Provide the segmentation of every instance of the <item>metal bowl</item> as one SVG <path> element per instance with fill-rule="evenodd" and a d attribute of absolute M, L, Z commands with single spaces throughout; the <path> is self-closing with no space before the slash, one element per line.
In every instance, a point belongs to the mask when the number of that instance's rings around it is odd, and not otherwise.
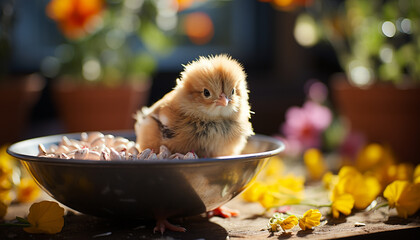
<path fill-rule="evenodd" d="M 284 150 L 284 144 L 276 139 L 267 136 L 257 135 L 251 137 L 242 155 L 235 156 L 189 160 L 106 161 L 48 158 L 37 157 L 38 151 L 38 144 L 42 143 L 46 147 L 60 142 L 63 136 L 75 139 L 80 139 L 80 133 L 41 137 L 19 142 L 12 145 L 7 150 L 9 154 L 21 160 L 22 164 L 26 167 L 36 181 L 48 194 L 61 203 L 73 209 L 86 214 L 102 217 L 162 218 L 197 215 L 214 209 L 224 204 L 242 192 L 257 175 L 265 165 L 269 158 Z M 122 136 L 132 140 L 136 139 L 134 132 L 111 132 L 116 136 Z"/>

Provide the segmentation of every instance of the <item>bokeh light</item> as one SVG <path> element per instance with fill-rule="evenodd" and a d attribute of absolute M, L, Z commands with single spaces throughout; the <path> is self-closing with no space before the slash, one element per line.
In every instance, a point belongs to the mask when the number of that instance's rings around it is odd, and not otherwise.
<path fill-rule="evenodd" d="M 101 66 L 99 62 L 95 59 L 90 59 L 86 61 L 85 61 L 83 65 L 83 69 L 82 73 L 84 78 L 91 81 L 98 80 L 101 74 Z"/>
<path fill-rule="evenodd" d="M 411 34 L 412 32 L 412 27 L 411 23 L 412 24 L 410 19 L 404 18 L 401 22 L 401 28 L 402 32 L 406 33 L 407 34 Z"/>
<path fill-rule="evenodd" d="M 299 44 L 303 46 L 308 47 L 315 45 L 318 41 L 319 39 L 316 27 L 316 24 L 313 18 L 308 15 L 304 14 L 303 14 L 298 17 L 298 18 L 295 25 L 294 32 L 294 36 L 296 40 Z"/>
<path fill-rule="evenodd" d="M 385 21 L 382 25 L 382 28 L 381 28 L 384 35 L 388 37 L 394 37 L 396 33 L 396 27 L 393 23 L 389 21 Z"/>
<path fill-rule="evenodd" d="M 124 6 L 129 9 L 134 10 L 138 10 L 143 5 L 144 1 L 145 0 L 125 0 L 124 2 Z"/>
<path fill-rule="evenodd" d="M 121 18 L 118 22 L 118 27 L 124 31 L 128 33 L 130 33 L 134 31 L 138 28 L 140 24 L 140 20 L 138 16 L 133 14 L 128 14 L 121 17 Z"/>
<path fill-rule="evenodd" d="M 379 56 L 382 62 L 387 63 L 391 63 L 393 59 L 394 55 L 394 53 L 393 49 L 389 46 L 384 45 L 380 50 L 379 55 Z"/>
<path fill-rule="evenodd" d="M 169 31 L 175 29 L 177 25 L 178 21 L 178 19 L 176 9 L 169 7 L 165 7 L 167 8 L 161 9 L 159 10 L 157 15 L 156 18 L 156 22 L 159 28 L 165 31 Z"/>
<path fill-rule="evenodd" d="M 372 71 L 367 67 L 357 62 L 353 62 L 349 64 L 350 79 L 352 83 L 356 85 L 361 87 L 365 87 L 371 84 L 372 84 L 373 80 Z"/>
<path fill-rule="evenodd" d="M 106 34 L 105 39 L 106 44 L 112 49 L 117 49 L 121 47 L 125 42 L 126 36 L 125 32 L 120 29 L 113 29 Z"/>
<path fill-rule="evenodd" d="M 214 34 L 214 28 L 213 23 L 207 13 L 201 12 L 196 12 L 189 14 L 185 17 L 184 24 L 185 33 L 194 44 L 201 45 L 208 43 L 212 38 Z"/>

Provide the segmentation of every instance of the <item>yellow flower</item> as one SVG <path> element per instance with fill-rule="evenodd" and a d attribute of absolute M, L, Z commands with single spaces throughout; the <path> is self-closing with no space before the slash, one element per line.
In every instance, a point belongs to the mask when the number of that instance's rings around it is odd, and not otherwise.
<path fill-rule="evenodd" d="M 418 164 L 415 169 L 413 175 L 413 182 L 416 183 L 420 183 L 420 164 Z"/>
<path fill-rule="evenodd" d="M 31 233 L 42 233 L 53 234 L 57 233 L 61 231 L 64 224 L 64 209 L 55 202 L 49 201 L 44 201 L 32 204 L 30 208 L 28 217 L 28 221 L 31 225 L 31 227 L 24 228 L 24 231 Z"/>
<path fill-rule="evenodd" d="M 268 228 L 268 230 L 272 232 L 276 232 L 280 230 L 280 228 L 284 231 L 291 229 L 298 224 L 298 219 L 295 215 L 291 215 L 280 213 L 275 213 L 272 218 L 269 219 Z"/>
<path fill-rule="evenodd" d="M 397 180 L 403 180 L 412 181 L 414 173 L 414 168 L 412 164 L 404 163 L 403 163 L 396 165 L 392 165 L 388 167 L 387 175 L 387 177 L 392 180 L 390 182 Z"/>
<path fill-rule="evenodd" d="M 242 194 L 242 197 L 247 201 L 251 202 L 255 202 L 259 200 L 267 191 L 267 186 L 261 182 L 257 181 L 256 181 L 250 185 Z"/>
<path fill-rule="evenodd" d="M 12 170 L 13 164 L 13 162 L 14 158 L 10 156 L 7 152 L 8 145 L 2 145 L 0 149 L 0 170 Z"/>
<path fill-rule="evenodd" d="M 303 177 L 298 177 L 291 174 L 287 176 L 279 178 L 275 183 L 270 186 L 271 193 L 278 199 L 277 206 L 284 205 L 296 204 L 300 203 L 303 198 L 304 192 L 304 181 L 305 181 Z"/>
<path fill-rule="evenodd" d="M 270 232 L 276 232 L 280 231 L 280 226 L 279 222 L 282 221 L 278 219 L 282 216 L 278 213 L 273 214 L 273 217 L 270 218 L 268 223 L 267 227 Z"/>
<path fill-rule="evenodd" d="M 338 175 L 340 179 L 342 179 L 346 177 L 352 177 L 361 173 L 354 167 L 352 166 L 344 166 L 340 168 Z"/>
<path fill-rule="evenodd" d="M 393 164 L 396 162 L 392 153 L 390 149 L 379 144 L 373 143 L 366 146 L 360 151 L 356 160 L 356 166 L 360 171 L 364 171 L 372 169 L 377 168 L 382 165 L 386 165 Z"/>
<path fill-rule="evenodd" d="M 385 188 L 383 195 L 388 201 L 390 208 L 396 208 L 399 216 L 405 218 L 409 216 L 414 214 L 420 207 L 420 184 L 416 184 L 405 181 L 397 180 L 392 183 Z"/>
<path fill-rule="evenodd" d="M 258 202 L 265 208 L 271 208 L 277 206 L 299 203 L 303 197 L 304 185 L 304 178 L 300 177 L 296 177 L 292 175 L 289 175 L 285 177 L 278 177 L 277 179 L 271 178 L 265 179 L 265 182 L 259 181 L 254 182 L 248 189 L 246 189 L 242 195 L 245 200 L 252 202 Z"/>
<path fill-rule="evenodd" d="M 265 171 L 263 175 L 263 177 L 277 177 L 282 175 L 284 168 L 284 164 L 281 158 L 277 157 L 272 157 L 274 158 L 270 158 L 270 159 L 266 167 L 265 166 Z"/>
<path fill-rule="evenodd" d="M 288 192 L 299 193 L 303 193 L 304 187 L 305 178 L 299 176 L 295 176 L 292 174 L 291 174 L 284 177 L 278 178 L 278 179 L 276 184 L 279 189 Z"/>
<path fill-rule="evenodd" d="M 0 219 L 3 219 L 7 212 L 8 206 L 8 205 L 1 200 L 0 201 Z"/>
<path fill-rule="evenodd" d="M 413 177 L 413 179 L 415 179 L 419 177 L 420 177 L 420 164 L 418 164 L 414 170 Z"/>
<path fill-rule="evenodd" d="M 32 202 L 36 200 L 39 196 L 41 191 L 40 190 L 40 189 L 32 178 L 22 178 L 19 185 L 18 184 L 17 193 L 17 201 L 20 202 Z"/>
<path fill-rule="evenodd" d="M 334 187 L 337 183 L 339 178 L 338 177 L 338 176 L 333 174 L 332 172 L 328 171 L 329 172 L 325 173 L 322 179 L 323 184 L 326 189 L 330 189 L 330 190 L 334 188 Z"/>
<path fill-rule="evenodd" d="M 279 199 L 274 196 L 276 190 L 274 189 L 274 185 L 269 185 L 262 182 L 256 181 L 248 188 L 243 192 L 242 196 L 246 201 L 253 202 L 259 202 L 263 207 L 267 209 L 279 205 Z"/>
<path fill-rule="evenodd" d="M 323 175 L 326 171 L 327 168 L 321 152 L 317 149 L 313 148 L 309 149 L 305 152 L 303 157 L 307 172 L 309 173 L 309 177 L 313 180 L 320 180 Z"/>
<path fill-rule="evenodd" d="M 267 190 L 267 192 L 265 194 L 261 195 L 258 201 L 264 208 L 269 209 L 273 207 L 279 206 L 284 204 L 281 204 L 279 199 L 276 195 L 275 197 L 275 192 L 271 191 L 272 190 Z"/>
<path fill-rule="evenodd" d="M 1 179 L 0 190 L 1 188 L 5 188 L 4 185 L 4 184 L 8 184 L 3 180 L 7 180 L 10 178 L 13 173 L 13 162 L 12 164 L 13 158 L 9 155 L 6 153 L 7 146 L 2 146 L 0 149 L 0 181 Z M 9 185 L 6 186 L 9 187 Z"/>
<path fill-rule="evenodd" d="M 299 218 L 299 225 L 302 230 L 312 229 L 312 228 L 317 226 L 320 225 L 320 220 L 322 215 L 318 209 L 310 209 L 302 216 L 304 217 Z"/>
<path fill-rule="evenodd" d="M 12 188 L 12 184 L 8 176 L 0 176 L 0 200 L 9 204 L 12 200 L 12 196 L 11 192 Z"/>
<path fill-rule="evenodd" d="M 285 219 L 279 223 L 280 225 L 284 232 L 285 231 L 291 229 L 298 224 L 298 218 L 294 215 L 290 215 L 292 216 L 289 216 Z"/>
<path fill-rule="evenodd" d="M 340 212 L 345 215 L 349 215 L 354 205 L 354 199 L 352 195 L 347 193 L 341 193 L 337 187 L 335 187 L 332 192 L 331 198 L 332 204 L 331 208 L 333 215 L 334 218 L 338 218 L 340 213 Z"/>
<path fill-rule="evenodd" d="M 375 175 L 381 183 L 383 189 L 387 186 L 394 181 L 399 180 L 405 180 L 410 181 L 415 180 L 415 173 L 414 166 L 410 164 L 403 163 L 401 164 L 385 164 L 378 168 L 374 170 Z"/>
<path fill-rule="evenodd" d="M 339 178 L 338 182 L 336 186 L 339 192 L 343 193 L 347 193 L 352 195 L 354 200 L 354 206 L 358 209 L 363 209 L 367 207 L 377 196 L 381 191 L 381 186 L 379 182 L 375 177 L 367 175 L 363 175 L 359 172 L 353 167 L 347 166 L 342 168 L 339 172 Z"/>
<path fill-rule="evenodd" d="M 6 152 L 7 148 L 6 144 L 0 148 L 0 198 L 4 203 L 9 204 L 13 200 L 12 197 L 11 191 L 13 188 L 13 171 L 16 162 L 15 159 Z"/>

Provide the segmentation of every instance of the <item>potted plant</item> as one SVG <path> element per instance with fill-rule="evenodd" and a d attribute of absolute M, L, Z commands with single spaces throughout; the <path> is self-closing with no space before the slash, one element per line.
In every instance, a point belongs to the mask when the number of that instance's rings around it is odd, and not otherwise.
<path fill-rule="evenodd" d="M 13 142 L 21 139 L 28 121 L 32 108 L 38 100 L 45 85 L 45 81 L 39 74 L 29 74 L 17 73 L 11 70 L 11 59 L 13 50 L 12 37 L 13 26 L 16 16 L 15 17 L 14 1 L 2 1 L 0 4 L 0 87 L 0 113 L 1 111 L 0 125 L 2 128 L 0 136 L 0 145 Z"/>
<path fill-rule="evenodd" d="M 158 28 L 155 21 L 159 10 L 156 2 L 151 0 L 135 1 L 76 0 L 72 1 L 62 0 L 51 0 L 46 8 L 47 15 L 57 23 L 58 27 L 65 38 L 64 43 L 55 48 L 54 55 L 44 59 L 41 67 L 45 75 L 56 80 L 53 85 L 53 96 L 56 102 L 59 114 L 65 124 L 66 130 L 71 132 L 79 131 L 127 129 L 132 129 L 134 122 L 133 113 L 147 103 L 149 90 L 151 85 L 151 75 L 156 67 L 155 54 L 164 53 L 171 49 L 172 43 L 162 30 Z"/>
<path fill-rule="evenodd" d="M 416 1 L 394 0 L 376 0 L 372 1 L 356 0 L 332 1 L 325 0 L 313 5 L 312 9 L 308 11 L 318 24 L 319 29 L 322 34 L 331 44 L 345 73 L 333 76 L 331 84 L 333 97 L 337 110 L 348 119 L 353 130 L 364 133 L 369 141 L 389 144 L 400 161 L 420 162 L 416 152 L 416 147 L 420 141 L 420 91 L 419 87 L 420 79 L 420 59 L 418 55 L 420 48 L 419 40 L 420 6 Z"/>

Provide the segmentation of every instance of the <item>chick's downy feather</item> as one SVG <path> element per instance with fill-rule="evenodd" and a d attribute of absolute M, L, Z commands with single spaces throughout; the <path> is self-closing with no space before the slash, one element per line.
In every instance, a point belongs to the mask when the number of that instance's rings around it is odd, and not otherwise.
<path fill-rule="evenodd" d="M 161 144 L 167 146 L 171 152 L 185 153 L 193 150 L 199 157 L 213 157 L 239 154 L 245 145 L 248 137 L 253 134 L 250 118 L 250 107 L 248 101 L 248 92 L 245 73 L 242 66 L 235 60 L 226 55 L 216 55 L 218 56 L 202 57 L 186 65 L 174 89 L 149 108 L 137 113 L 135 127 L 138 143 L 141 149 L 151 148 L 157 153 Z"/>

